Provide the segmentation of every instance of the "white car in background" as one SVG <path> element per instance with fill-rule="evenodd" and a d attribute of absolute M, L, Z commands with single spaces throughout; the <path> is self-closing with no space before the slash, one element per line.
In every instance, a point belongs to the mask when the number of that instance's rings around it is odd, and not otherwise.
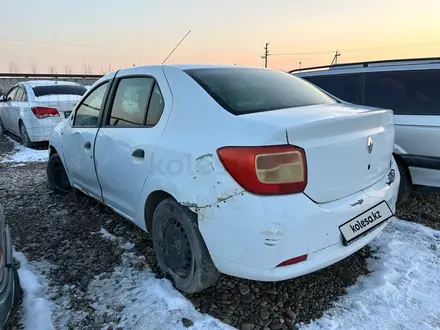
<path fill-rule="evenodd" d="M 220 273 L 259 281 L 280 281 L 300 276 L 328 266 L 354 253 L 367 244 L 383 230 L 393 216 L 399 187 L 400 177 L 393 155 L 394 136 L 393 113 L 388 110 L 371 111 L 363 107 L 342 104 L 307 82 L 281 71 L 250 67 L 197 65 L 177 66 L 164 65 L 129 68 L 108 74 L 98 80 L 84 96 L 68 119 L 53 130 L 49 142 L 50 157 L 47 166 L 48 181 L 55 191 L 66 193 L 72 186 L 102 202 L 144 230 L 150 232 L 159 265 L 180 291 L 197 292 L 214 284 Z"/>
<path fill-rule="evenodd" d="M 27 147 L 32 147 L 35 143 L 48 141 L 48 136 L 56 125 L 69 116 L 74 107 L 78 102 L 86 91 L 85 87 L 79 84 L 71 82 L 46 80 L 36 80 L 34 81 L 21 82 L 13 86 L 9 92 L 0 101 L 0 126 L 3 131 L 8 131 L 16 135 L 21 137 L 23 144 Z"/>

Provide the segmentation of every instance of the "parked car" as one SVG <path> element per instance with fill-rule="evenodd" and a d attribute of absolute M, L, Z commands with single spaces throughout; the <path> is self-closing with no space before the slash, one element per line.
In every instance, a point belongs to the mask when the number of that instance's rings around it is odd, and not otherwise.
<path fill-rule="evenodd" d="M 401 185 L 399 195 L 399 203 L 406 201 L 413 185 L 440 188 L 440 148 L 436 145 L 440 138 L 440 58 L 428 59 L 414 59 L 342 64 L 327 67 L 309 68 L 291 71 L 296 75 L 305 79 L 335 96 L 348 102 L 393 110 L 396 135 L 396 142 L 394 151 L 401 176 Z"/>
<path fill-rule="evenodd" d="M 13 261 L 13 250 L 9 227 L 5 223 L 2 206 L 0 204 L 0 327 L 3 329 L 7 321 L 12 308 L 19 303 L 22 294 L 19 277 Z"/>
<path fill-rule="evenodd" d="M 73 108 L 87 89 L 79 84 L 71 82 L 43 80 L 36 80 L 19 83 L 13 86 L 0 103 L 0 126 L 4 131 L 8 131 L 16 135 L 21 137 L 23 144 L 27 147 L 32 147 L 35 143 L 48 142 L 48 137 L 54 127 L 64 119 L 68 117 Z"/>
<path fill-rule="evenodd" d="M 332 264 L 352 254 L 367 244 L 383 230 L 393 216 L 400 178 L 396 163 L 392 156 L 394 141 L 393 113 L 389 110 L 372 111 L 360 106 L 353 106 L 340 103 L 307 82 L 280 71 L 250 67 L 197 65 L 177 66 L 164 65 L 129 68 L 108 74 L 98 80 L 84 96 L 67 121 L 60 123 L 51 134 L 49 141 L 48 181 L 55 191 L 67 193 L 71 186 L 102 202 L 152 235 L 155 251 L 159 265 L 180 291 L 197 292 L 214 284 L 220 273 L 259 281 L 280 281 L 307 274 Z"/>

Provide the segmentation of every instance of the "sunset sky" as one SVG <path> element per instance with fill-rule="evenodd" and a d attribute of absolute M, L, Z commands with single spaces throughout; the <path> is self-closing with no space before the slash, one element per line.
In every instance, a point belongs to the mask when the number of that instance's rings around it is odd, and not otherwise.
<path fill-rule="evenodd" d="M 71 66 L 73 72 L 83 73 L 85 64 L 90 65 L 95 73 L 123 67 L 146 64 L 160 64 L 181 38 L 191 29 L 191 33 L 166 63 L 224 63 L 262 66 L 262 56 L 265 42 L 270 42 L 269 67 L 284 70 L 298 68 L 300 60 L 303 67 L 330 63 L 336 50 L 341 52 L 340 62 L 411 57 L 440 56 L 440 0 L 407 1 L 403 0 L 274 0 L 270 1 L 256 0 L 124 0 L 23 0 L 19 1 L 1 0 L 0 37 L 0 72 L 9 72 L 11 66 L 21 72 L 31 72 L 33 67 L 40 73 L 46 73 L 53 69 L 60 73 L 65 73 L 65 65 Z M 281 56 L 276 54 L 299 54 Z"/>

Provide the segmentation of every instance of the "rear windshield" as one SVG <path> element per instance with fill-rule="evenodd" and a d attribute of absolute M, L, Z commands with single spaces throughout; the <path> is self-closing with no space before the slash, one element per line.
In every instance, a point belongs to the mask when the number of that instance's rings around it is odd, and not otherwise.
<path fill-rule="evenodd" d="M 36 86 L 32 88 L 35 95 L 37 97 L 45 96 L 50 95 L 76 95 L 81 96 L 88 90 L 84 87 L 79 85 L 51 85 L 47 86 Z"/>
<path fill-rule="evenodd" d="M 192 78 L 224 108 L 228 111 L 236 115 L 305 106 L 336 103 L 338 102 L 306 81 L 281 71 L 269 70 L 254 68 L 205 68 L 201 69 L 190 69 L 184 71 Z"/>

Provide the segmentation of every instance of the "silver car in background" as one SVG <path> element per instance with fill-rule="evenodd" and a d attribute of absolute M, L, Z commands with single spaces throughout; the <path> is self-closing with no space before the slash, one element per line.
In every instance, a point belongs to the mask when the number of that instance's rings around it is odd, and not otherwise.
<path fill-rule="evenodd" d="M 413 185 L 434 188 L 440 188 L 440 113 L 440 58 L 426 58 L 422 59 L 410 59 L 341 64 L 293 70 L 289 72 L 303 78 L 338 98 L 351 103 L 393 110 L 396 135 L 394 154 L 399 166 L 401 174 L 401 184 L 399 192 L 399 203 L 405 201 Z"/>

